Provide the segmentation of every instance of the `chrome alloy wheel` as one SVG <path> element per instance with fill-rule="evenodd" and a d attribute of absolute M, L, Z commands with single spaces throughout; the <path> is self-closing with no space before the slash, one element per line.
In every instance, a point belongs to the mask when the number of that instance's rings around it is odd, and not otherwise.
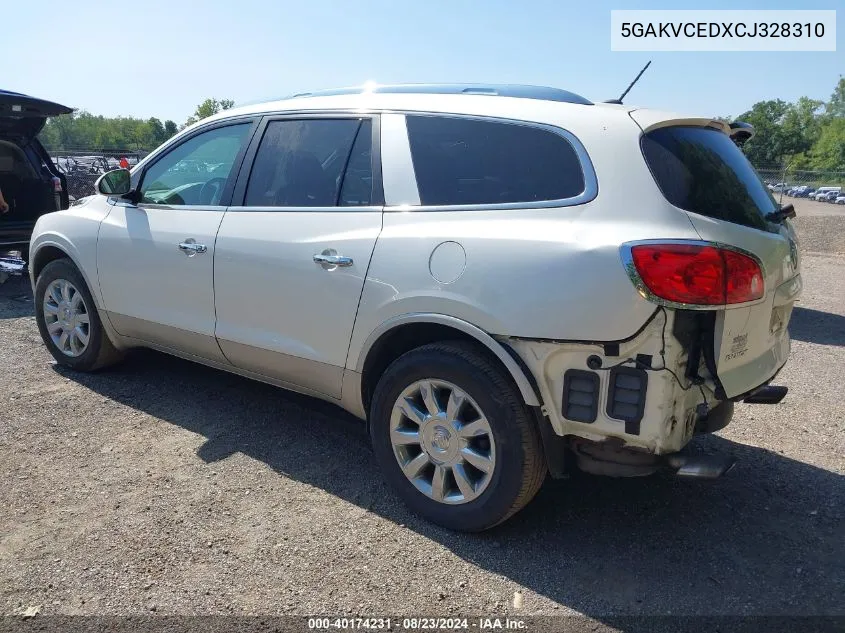
<path fill-rule="evenodd" d="M 89 314 L 83 296 L 72 283 L 64 279 L 55 279 L 46 289 L 43 301 L 43 310 L 45 326 L 55 346 L 64 354 L 71 357 L 77 357 L 84 353 L 88 346 L 90 335 L 90 325 Z"/>
<path fill-rule="evenodd" d="M 491 427 L 480 407 L 462 390 L 450 382 L 433 379 L 425 379 L 413 383 L 401 393 L 393 407 L 390 422 L 390 439 L 395 457 L 408 480 L 421 492 L 437 502 L 448 504 L 460 504 L 469 502 L 481 495 L 490 482 L 496 466 L 495 445 Z"/>

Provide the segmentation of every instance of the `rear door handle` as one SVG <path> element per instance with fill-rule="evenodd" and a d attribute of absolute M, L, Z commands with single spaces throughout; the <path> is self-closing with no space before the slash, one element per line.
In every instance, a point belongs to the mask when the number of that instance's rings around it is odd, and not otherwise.
<path fill-rule="evenodd" d="M 327 250 L 322 253 L 313 255 L 313 261 L 322 265 L 325 267 L 350 267 L 353 263 L 353 259 L 349 257 L 341 256 Z"/>
<path fill-rule="evenodd" d="M 190 257 L 199 254 L 207 252 L 207 248 L 206 245 L 197 243 L 194 238 L 189 238 L 178 244 L 178 248 L 183 252 Z"/>

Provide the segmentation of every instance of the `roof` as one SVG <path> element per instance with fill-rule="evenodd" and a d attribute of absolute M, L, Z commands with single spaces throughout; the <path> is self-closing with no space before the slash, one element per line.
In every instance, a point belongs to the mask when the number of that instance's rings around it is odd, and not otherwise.
<path fill-rule="evenodd" d="M 417 113 L 472 116 L 537 123 L 565 129 L 583 141 L 592 137 L 598 143 L 604 142 L 609 131 L 620 131 L 624 134 L 641 132 L 634 120 L 645 118 L 650 126 L 662 122 L 683 120 L 691 124 L 708 124 L 711 120 L 643 109 L 632 106 L 591 102 L 575 93 L 560 89 L 536 86 L 484 84 L 404 84 L 400 85 L 376 85 L 301 93 L 282 99 L 240 106 L 220 112 L 195 124 L 200 126 L 223 119 L 277 113 L 354 112 Z M 180 135 L 191 131 L 192 126 L 182 131 Z"/>
<path fill-rule="evenodd" d="M 368 94 L 422 94 L 453 95 L 477 95 L 521 98 L 589 105 L 594 105 L 591 101 L 577 94 L 566 90 L 550 87 L 513 84 L 397 84 L 393 85 L 368 85 L 293 94 L 290 98 Z"/>
<path fill-rule="evenodd" d="M 589 117 L 588 112 L 598 113 L 602 108 L 577 94 L 561 89 L 538 86 L 489 84 L 415 84 L 373 85 L 300 93 L 285 98 L 240 105 L 202 120 L 197 125 L 238 116 L 294 111 L 307 112 L 340 110 L 426 112 L 447 113 L 488 116 L 545 122 L 560 108 L 568 110 L 575 116 L 582 115 Z"/>

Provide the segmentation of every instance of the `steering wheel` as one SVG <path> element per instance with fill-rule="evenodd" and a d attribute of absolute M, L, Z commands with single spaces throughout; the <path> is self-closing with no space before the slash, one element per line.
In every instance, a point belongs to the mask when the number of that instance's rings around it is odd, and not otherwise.
<path fill-rule="evenodd" d="M 218 177 L 208 180 L 202 187 L 198 196 L 200 204 L 215 205 L 219 200 L 225 185 L 226 179 Z"/>

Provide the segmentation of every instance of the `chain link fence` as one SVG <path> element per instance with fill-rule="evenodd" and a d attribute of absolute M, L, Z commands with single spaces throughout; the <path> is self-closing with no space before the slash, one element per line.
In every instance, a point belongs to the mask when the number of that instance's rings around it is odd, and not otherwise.
<path fill-rule="evenodd" d="M 108 171 L 125 167 L 132 168 L 149 152 L 136 150 L 111 150 L 79 149 L 77 150 L 48 150 L 53 162 L 66 179 L 68 191 L 71 201 L 94 193 L 94 184 L 99 176 Z"/>
<path fill-rule="evenodd" d="M 845 204 L 845 200 L 836 201 L 845 194 L 845 171 L 824 171 L 804 170 L 792 168 L 788 165 L 763 165 L 755 167 L 763 180 L 776 197 L 779 193 L 784 197 L 799 197 L 812 198 L 822 202 Z"/>

